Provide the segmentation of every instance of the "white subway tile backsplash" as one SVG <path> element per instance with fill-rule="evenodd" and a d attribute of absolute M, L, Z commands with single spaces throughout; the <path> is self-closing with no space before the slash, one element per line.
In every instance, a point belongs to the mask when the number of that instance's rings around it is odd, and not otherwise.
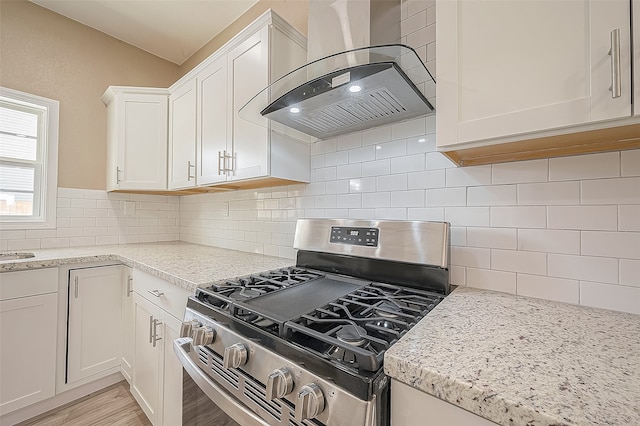
<path fill-rule="evenodd" d="M 391 207 L 391 192 L 377 192 L 375 193 L 366 193 L 362 194 L 362 208 L 368 208 Z"/>
<path fill-rule="evenodd" d="M 328 181 L 325 188 L 326 194 L 344 194 L 349 193 L 349 184 L 350 180 L 346 179 L 342 179 L 344 180 Z"/>
<path fill-rule="evenodd" d="M 467 202 L 467 189 L 463 187 L 457 188 L 428 189 L 426 192 L 426 204 L 431 207 L 440 206 L 465 206 Z"/>
<path fill-rule="evenodd" d="M 337 169 L 335 165 L 330 167 L 320 168 L 311 171 L 312 178 L 316 181 L 321 182 L 325 181 L 334 180 L 337 178 Z"/>
<path fill-rule="evenodd" d="M 391 126 L 381 126 L 379 127 L 363 131 L 362 134 L 363 145 L 374 145 L 379 143 L 383 143 L 387 142 L 391 140 Z"/>
<path fill-rule="evenodd" d="M 493 186 L 478 186 L 466 188 L 467 192 L 467 205 L 472 206 L 486 206 L 509 205 L 517 205 L 516 186 L 514 185 L 495 185 Z"/>
<path fill-rule="evenodd" d="M 620 267 L 619 284 L 623 285 L 630 286 L 640 287 L 640 260 L 620 259 Z"/>
<path fill-rule="evenodd" d="M 376 155 L 376 159 L 382 159 L 389 158 L 398 157 L 406 155 L 406 140 L 401 140 L 390 142 L 377 144 L 375 145 Z"/>
<path fill-rule="evenodd" d="M 622 231 L 640 231 L 640 205 L 622 205 L 618 207 L 619 214 L 618 229 Z"/>
<path fill-rule="evenodd" d="M 466 271 L 466 285 L 472 287 L 508 293 L 515 294 L 516 292 L 516 274 L 512 272 L 497 271 L 485 269 L 467 268 Z"/>
<path fill-rule="evenodd" d="M 636 176 L 640 176 L 640 149 L 635 150 L 621 151 L 621 176 L 625 177 Z"/>
<path fill-rule="evenodd" d="M 351 164 L 347 165 L 337 166 L 337 170 L 336 179 L 346 179 L 362 177 L 361 166 L 360 162 L 359 163 Z"/>
<path fill-rule="evenodd" d="M 445 188 L 445 170 L 443 169 L 441 170 L 430 170 L 418 172 L 410 173 L 408 175 L 408 189 L 420 189 Z"/>
<path fill-rule="evenodd" d="M 407 174 L 397 174 L 393 175 L 381 176 L 377 177 L 377 191 L 384 191 L 407 190 Z"/>
<path fill-rule="evenodd" d="M 517 196 L 519 205 L 580 205 L 580 186 L 579 182 L 572 182 L 533 183 L 523 184 L 517 184 L 518 192 Z"/>
<path fill-rule="evenodd" d="M 449 280 L 450 284 L 460 286 L 466 286 L 466 268 L 459 266 L 450 266 L 449 271 Z"/>
<path fill-rule="evenodd" d="M 407 45 L 411 47 L 416 48 L 435 42 L 436 38 L 436 25 L 434 24 L 426 27 L 407 35 L 406 38 Z"/>
<path fill-rule="evenodd" d="M 640 314 L 640 288 L 606 284 L 597 282 L 580 281 L 580 303 L 583 305 L 601 308 Z"/>
<path fill-rule="evenodd" d="M 321 140 L 314 142 L 311 146 L 311 154 L 314 155 L 325 154 L 331 152 L 335 152 L 337 145 L 337 138 L 330 138 L 332 139 Z"/>
<path fill-rule="evenodd" d="M 517 247 L 517 234 L 516 229 L 504 228 L 491 228 L 469 227 L 467 230 L 467 244 L 471 247 L 478 247 L 504 249 L 510 249 L 515 250 Z"/>
<path fill-rule="evenodd" d="M 542 206 L 535 206 L 533 207 L 491 207 L 491 226 L 496 227 L 532 228 L 546 228 L 546 208 Z"/>
<path fill-rule="evenodd" d="M 39 247 L 43 249 L 60 248 L 65 248 L 69 247 L 69 238 L 44 238 L 42 239 L 41 240 L 41 247 Z"/>
<path fill-rule="evenodd" d="M 549 181 L 555 181 L 589 179 L 620 177 L 620 152 L 608 152 L 603 153 L 554 158 L 549 159 Z"/>
<path fill-rule="evenodd" d="M 408 191 L 395 191 L 391 193 L 391 207 L 421 207 L 425 205 L 425 190 L 410 190 Z"/>
<path fill-rule="evenodd" d="M 375 216 L 380 219 L 387 220 L 407 220 L 407 208 L 375 208 Z"/>
<path fill-rule="evenodd" d="M 614 284 L 618 284 L 618 260 L 611 258 L 554 254 L 548 254 L 548 275 L 553 277 L 566 278 L 580 280 L 594 280 Z"/>
<path fill-rule="evenodd" d="M 435 0 L 414 0 L 407 2 L 407 18 L 410 17 L 419 12 L 435 6 L 436 2 Z"/>
<path fill-rule="evenodd" d="M 75 208 L 96 208 L 96 205 L 97 201 L 93 199 L 79 199 L 75 198 L 77 199 L 71 199 L 70 207 Z"/>
<path fill-rule="evenodd" d="M 362 147 L 362 132 L 356 132 L 349 134 L 341 135 L 337 137 L 336 148 L 337 151 L 345 150 L 349 150 L 355 148 Z"/>
<path fill-rule="evenodd" d="M 391 168 L 391 164 L 389 159 L 381 159 L 383 160 L 370 161 L 362 163 L 362 177 L 377 176 L 386 175 L 390 174 Z"/>
<path fill-rule="evenodd" d="M 415 119 L 409 120 L 395 124 L 391 124 L 392 140 L 402 139 L 426 134 L 426 122 L 425 117 L 421 117 Z M 425 43 L 421 43 L 418 45 L 427 44 Z M 435 26 L 434 31 L 435 33 Z"/>
<path fill-rule="evenodd" d="M 413 155 L 408 155 L 404 157 L 393 158 L 390 160 L 390 164 L 391 168 L 390 172 L 394 174 L 398 173 L 417 172 L 425 170 L 425 154 L 415 154 Z"/>
<path fill-rule="evenodd" d="M 454 226 L 468 226 L 485 227 L 490 226 L 490 207 L 445 207 L 445 220 L 449 222 Z"/>
<path fill-rule="evenodd" d="M 526 229 L 518 229 L 518 250 L 566 254 L 580 254 L 580 231 L 562 230 Z"/>
<path fill-rule="evenodd" d="M 36 249 L 41 249 L 41 239 L 8 239 L 7 242 L 7 251 L 16 251 Z"/>
<path fill-rule="evenodd" d="M 607 179 L 593 180 L 585 180 L 581 182 L 581 190 L 582 204 L 590 205 L 597 204 L 640 204 L 640 177 L 632 177 L 630 178 Z"/>
<path fill-rule="evenodd" d="M 517 276 L 517 294 L 520 295 L 558 301 L 568 303 L 578 304 L 580 301 L 580 290 L 579 281 L 535 275 L 519 274 Z"/>
<path fill-rule="evenodd" d="M 544 182 L 548 181 L 549 165 L 549 160 L 545 159 L 496 164 L 492 164 L 492 184 L 512 184 L 517 183 Z"/>
<path fill-rule="evenodd" d="M 325 166 L 323 167 L 330 167 L 340 165 L 344 165 L 349 163 L 349 151 L 337 151 L 336 152 L 332 152 L 324 154 L 324 158 Z"/>
<path fill-rule="evenodd" d="M 597 230 L 616 230 L 618 227 L 618 206 L 550 206 L 547 208 L 548 222 L 548 228 L 553 229 Z"/>
<path fill-rule="evenodd" d="M 410 220 L 435 221 L 444 221 L 445 217 L 444 208 L 432 207 L 434 208 L 409 208 L 407 214 L 407 218 Z"/>
<path fill-rule="evenodd" d="M 367 161 L 372 161 L 376 159 L 376 150 L 374 146 L 367 146 L 363 147 L 352 149 L 348 151 L 348 163 L 359 163 Z"/>
<path fill-rule="evenodd" d="M 426 166 L 427 170 L 448 169 L 457 167 L 456 164 L 444 155 L 438 152 L 432 152 L 426 154 Z"/>
<path fill-rule="evenodd" d="M 349 209 L 354 208 L 358 209 L 363 207 L 362 204 L 362 194 L 357 193 L 355 194 L 343 194 L 337 195 L 336 199 L 336 203 L 337 207 Z"/>
<path fill-rule="evenodd" d="M 352 179 L 349 180 L 349 189 L 352 194 L 357 192 L 361 193 L 370 192 L 375 192 L 377 188 L 376 177 L 366 177 L 368 178 Z"/>
<path fill-rule="evenodd" d="M 412 137 L 406 139 L 406 144 L 407 154 L 426 153 L 435 151 L 436 147 L 436 141 L 435 134 L 426 134 L 428 135 L 423 135 Z"/>
<path fill-rule="evenodd" d="M 593 231 L 582 231 L 581 240 L 581 254 L 588 255 L 617 258 L 640 259 L 640 232 L 615 232 Z"/>
<path fill-rule="evenodd" d="M 407 35 L 419 30 L 427 26 L 427 10 L 425 9 L 413 15 L 402 21 L 402 34 Z"/>
<path fill-rule="evenodd" d="M 451 249 L 451 265 L 489 269 L 491 264 L 491 250 L 483 248 L 461 247 L 452 246 Z"/>
<path fill-rule="evenodd" d="M 491 269 L 498 270 L 525 273 L 539 275 L 546 275 L 547 271 L 547 261 L 545 253 L 530 252 L 510 250 L 491 249 Z"/>
<path fill-rule="evenodd" d="M 455 168 L 446 169 L 446 187 L 467 186 L 472 186 L 487 185 L 491 184 L 491 165 L 481 165 L 483 166 L 478 166 Z"/>
<path fill-rule="evenodd" d="M 467 246 L 467 232 L 466 234 L 467 228 L 465 227 L 450 227 L 450 244 L 456 246 Z"/>

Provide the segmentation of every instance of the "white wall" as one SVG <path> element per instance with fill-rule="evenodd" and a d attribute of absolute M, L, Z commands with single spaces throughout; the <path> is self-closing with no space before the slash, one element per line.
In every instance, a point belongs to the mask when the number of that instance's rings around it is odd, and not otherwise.
<path fill-rule="evenodd" d="M 57 223 L 55 229 L 35 230 L 3 230 L 0 234 L 0 251 L 12 251 L 83 246 L 166 241 L 178 240 L 179 234 L 178 222 L 179 210 L 179 197 L 108 193 L 100 190 L 90 190 L 59 188 L 57 200 Z"/>
<path fill-rule="evenodd" d="M 456 167 L 435 149 L 435 117 L 429 117 L 352 134 L 316 143 L 312 146 L 311 183 L 263 190 L 184 196 L 180 202 L 180 240 L 284 257 L 295 258 L 292 247 L 295 219 L 305 217 L 339 217 L 371 219 L 447 220 L 452 224 L 451 283 L 580 304 L 640 313 L 640 150 L 461 168 Z M 402 28 L 405 43 L 415 48 L 435 75 L 435 0 L 404 2 Z"/>

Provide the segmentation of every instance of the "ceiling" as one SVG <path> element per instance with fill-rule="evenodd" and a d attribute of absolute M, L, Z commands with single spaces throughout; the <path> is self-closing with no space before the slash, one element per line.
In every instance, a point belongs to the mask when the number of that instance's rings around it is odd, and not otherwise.
<path fill-rule="evenodd" d="M 111 36 L 167 60 L 180 65 L 259 0 L 81 0 L 31 0 L 32 2 Z"/>

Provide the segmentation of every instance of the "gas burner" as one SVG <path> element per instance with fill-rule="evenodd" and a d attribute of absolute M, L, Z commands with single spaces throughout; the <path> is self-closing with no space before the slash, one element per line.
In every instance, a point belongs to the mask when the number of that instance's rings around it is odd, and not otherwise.
<path fill-rule="evenodd" d="M 396 304 L 390 301 L 384 301 L 378 305 L 374 311 L 376 315 L 380 317 L 391 318 L 398 318 L 398 312 L 400 309 Z"/>
<path fill-rule="evenodd" d="M 244 287 L 239 290 L 239 292 L 230 294 L 232 295 L 230 296 L 235 299 L 248 299 L 259 296 L 260 294 L 264 294 L 266 292 L 259 289 L 256 289 Z M 236 296 L 241 296 L 241 298 L 240 298 Z"/>
<path fill-rule="evenodd" d="M 367 333 L 365 329 L 361 327 L 353 325 L 343 325 L 336 333 L 336 338 L 340 341 L 348 344 L 354 346 L 360 346 L 364 345 L 365 341 L 365 337 Z"/>

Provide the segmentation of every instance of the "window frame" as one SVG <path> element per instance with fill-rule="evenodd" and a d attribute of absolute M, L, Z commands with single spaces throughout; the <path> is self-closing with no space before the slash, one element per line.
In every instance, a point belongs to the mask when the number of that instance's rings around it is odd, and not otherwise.
<path fill-rule="evenodd" d="M 38 127 L 42 126 L 41 138 L 39 137 L 37 149 L 41 158 L 34 167 L 34 207 L 39 206 L 39 215 L 21 216 L 0 215 L 0 230 L 41 229 L 56 228 L 57 183 L 58 157 L 59 113 L 59 105 L 58 101 L 0 86 L 0 99 L 8 103 L 31 108 L 42 109 L 43 113 Z M 1 163 L 9 165 L 19 164 L 19 161 L 13 161 L 5 158 Z"/>

